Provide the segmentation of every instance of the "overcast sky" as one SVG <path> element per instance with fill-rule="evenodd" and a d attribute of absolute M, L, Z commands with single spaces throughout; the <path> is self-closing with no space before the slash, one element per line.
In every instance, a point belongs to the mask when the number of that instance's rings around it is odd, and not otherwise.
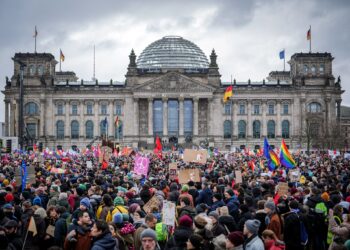
<path fill-rule="evenodd" d="M 60 47 L 66 57 L 61 70 L 75 71 L 80 79 L 90 80 L 93 74 L 93 45 L 96 45 L 96 77 L 101 81 L 117 80 L 123 82 L 128 63 L 128 55 L 133 47 L 137 56 L 148 44 L 167 35 L 179 35 L 197 44 L 208 57 L 213 47 L 217 52 L 222 81 L 230 81 L 230 75 L 239 81 L 261 81 L 271 70 L 283 70 L 283 60 L 279 59 L 278 52 L 285 47 L 287 60 L 294 52 L 308 52 L 309 46 L 305 36 L 310 24 L 312 27 L 312 52 L 331 52 L 334 58 L 333 65 L 334 77 L 341 76 L 343 89 L 346 90 L 342 104 L 350 106 L 350 14 L 350 1 L 344 0 L 262 0 L 258 1 L 246 0 L 237 1 L 187 0 L 168 1 L 160 0 L 121 1 L 117 0 L 103 1 L 87 0 L 75 1 L 63 0 L 57 1 L 24 0 L 0 1 L 0 89 L 4 90 L 6 76 L 12 77 L 13 65 L 11 58 L 16 52 L 34 52 L 34 26 L 37 25 L 38 34 L 37 41 L 37 51 L 52 53 L 58 61 Z M 0 121 L 4 121 L 4 102 L 0 101 Z M 0 98 L 5 98 L 1 93 Z"/>

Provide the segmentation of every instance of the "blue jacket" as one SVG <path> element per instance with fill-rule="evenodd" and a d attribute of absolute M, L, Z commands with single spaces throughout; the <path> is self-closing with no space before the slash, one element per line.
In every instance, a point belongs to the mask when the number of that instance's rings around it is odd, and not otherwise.
<path fill-rule="evenodd" d="M 226 206 L 225 202 L 222 200 L 214 202 L 212 206 L 211 207 L 211 211 L 214 211 L 218 208 L 224 206 Z"/>
<path fill-rule="evenodd" d="M 112 250 L 117 249 L 117 243 L 116 239 L 112 237 L 111 233 L 107 233 L 101 237 L 99 237 L 93 241 L 93 244 L 91 250 Z"/>
<path fill-rule="evenodd" d="M 205 189 L 201 191 L 196 199 L 196 204 L 199 204 L 203 203 L 209 205 L 207 206 L 211 206 L 213 202 L 212 201 L 212 196 L 213 196 L 212 192 L 209 188 L 205 188 Z"/>

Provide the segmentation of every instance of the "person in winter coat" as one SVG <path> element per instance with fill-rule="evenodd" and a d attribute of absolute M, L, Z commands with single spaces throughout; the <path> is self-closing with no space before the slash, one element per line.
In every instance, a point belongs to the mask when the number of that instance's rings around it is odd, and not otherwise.
<path fill-rule="evenodd" d="M 199 193 L 195 186 L 194 182 L 193 181 L 189 181 L 188 183 L 189 189 L 188 193 L 191 195 L 195 204 L 193 205 L 197 205 L 197 203 L 195 203 L 197 196 L 198 198 Z"/>
<path fill-rule="evenodd" d="M 187 215 L 184 215 L 179 218 L 179 225 L 175 230 L 173 236 L 170 237 L 166 244 L 165 248 L 166 250 L 175 249 L 179 250 L 180 249 L 186 249 L 186 244 L 188 240 L 193 233 L 193 221 L 191 217 Z"/>
<path fill-rule="evenodd" d="M 167 200 L 176 203 L 174 204 L 178 204 L 180 194 L 178 190 L 178 186 L 177 183 L 171 183 L 170 187 L 170 191 L 168 196 L 167 199 Z"/>
<path fill-rule="evenodd" d="M 243 233 L 246 237 L 246 239 L 244 243 L 244 249 L 247 250 L 263 250 L 264 248 L 264 244 L 258 235 L 258 231 L 260 226 L 260 222 L 258 220 L 254 219 L 255 220 L 247 220 L 244 225 L 244 228 Z"/>
<path fill-rule="evenodd" d="M 229 214 L 227 206 L 224 206 L 217 209 L 219 216 L 219 220 L 218 220 L 220 224 L 227 228 L 229 232 L 232 232 L 237 231 L 238 226 L 237 225 L 233 217 Z"/>
<path fill-rule="evenodd" d="M 330 230 L 334 236 L 333 242 L 331 244 L 329 248 L 329 250 L 337 249 L 336 248 L 337 242 L 344 242 L 349 239 L 350 235 L 350 214 L 348 214 L 345 216 L 345 220 L 339 225 L 337 223 L 333 215 L 333 211 L 331 208 L 329 211 L 329 226 Z"/>
<path fill-rule="evenodd" d="M 180 199 L 180 208 L 178 214 L 178 216 L 179 218 L 185 215 L 187 215 L 191 217 L 192 219 L 196 216 L 196 212 L 194 208 L 190 205 L 190 199 L 189 201 L 188 197 L 182 197 L 184 198 Z"/>
<path fill-rule="evenodd" d="M 160 250 L 160 248 L 157 242 L 157 238 L 156 233 L 153 229 L 147 228 L 142 232 L 140 236 L 142 245 L 143 246 L 139 249 L 142 250 Z"/>
<path fill-rule="evenodd" d="M 56 209 L 59 218 L 58 219 L 55 224 L 54 238 L 54 242 L 56 246 L 64 247 L 63 246 L 64 240 L 67 234 L 67 219 L 71 216 L 67 211 L 65 207 L 61 206 Z"/>
<path fill-rule="evenodd" d="M 17 231 L 18 229 L 18 224 L 17 222 L 13 220 L 8 220 L 7 223 L 0 227 L 0 249 L 6 249 L 10 250 L 15 249 L 22 250 L 23 246 L 23 242 L 20 235 L 19 235 Z"/>
<path fill-rule="evenodd" d="M 209 246 L 212 241 L 213 237 L 213 232 L 207 229 L 206 226 L 208 223 L 205 217 L 201 215 L 197 215 L 194 219 L 194 223 L 195 227 L 194 233 L 200 235 L 203 239 L 203 243 L 205 246 Z"/>
<path fill-rule="evenodd" d="M 91 204 L 89 198 L 86 197 L 80 200 L 80 206 L 73 212 L 72 217 L 72 221 L 74 221 L 78 219 L 78 214 L 81 212 L 87 212 L 89 215 L 90 219 L 94 220 L 95 219 L 95 215 L 93 211 L 92 210 Z"/>
<path fill-rule="evenodd" d="M 103 220 L 105 221 L 109 211 L 113 210 L 114 209 L 112 197 L 108 194 L 105 194 L 102 198 L 102 203 L 98 209 L 96 213 L 97 220 L 98 219 Z"/>
<path fill-rule="evenodd" d="M 243 250 L 244 237 L 243 233 L 239 231 L 234 231 L 236 232 L 232 232 L 227 236 L 226 245 L 226 249 L 229 250 Z"/>
<path fill-rule="evenodd" d="M 179 201 L 183 200 L 181 199 L 185 197 L 189 199 L 190 201 L 190 206 L 194 208 L 194 203 L 192 195 L 188 193 L 189 189 L 189 186 L 187 185 L 183 185 L 181 189 L 181 193 L 179 197 Z"/>
<path fill-rule="evenodd" d="M 141 188 L 143 189 L 139 192 L 141 193 L 139 194 L 141 199 L 144 203 L 145 204 L 150 200 L 152 196 L 150 190 L 150 188 L 148 184 L 146 184 Z"/>
<path fill-rule="evenodd" d="M 208 249 L 208 245 L 205 244 L 205 241 L 201 235 L 197 234 L 192 234 L 187 242 L 186 250 L 199 250 Z"/>
<path fill-rule="evenodd" d="M 202 192 L 201 190 L 196 200 L 196 204 L 200 204 L 203 203 L 208 205 L 209 206 L 213 205 L 212 204 L 212 197 L 213 195 L 211 189 L 209 187 L 208 183 L 204 182 L 202 184 Z"/>
<path fill-rule="evenodd" d="M 262 237 L 264 241 L 265 249 L 268 250 L 281 250 L 285 249 L 285 247 L 284 242 L 280 241 L 277 237 L 275 233 L 271 230 L 267 230 L 269 229 L 265 230 L 264 230 L 262 234 Z"/>
<path fill-rule="evenodd" d="M 259 220 L 261 222 L 258 234 L 260 237 L 262 233 L 266 228 L 266 218 L 267 214 L 264 208 L 265 208 L 265 205 L 266 201 L 264 200 L 260 200 L 259 202 L 258 200 L 257 206 L 258 210 L 257 210 L 255 215 L 255 219 Z"/>
<path fill-rule="evenodd" d="M 239 208 L 240 204 L 238 199 L 236 195 L 234 194 L 233 190 L 229 189 L 224 193 L 226 206 L 227 206 L 230 214 L 236 221 L 238 218 L 239 212 Z"/>
<path fill-rule="evenodd" d="M 284 214 L 284 241 L 286 246 L 286 250 L 296 250 L 303 249 L 303 247 L 301 243 L 301 233 L 300 228 L 301 228 L 300 224 L 302 219 L 301 214 L 300 216 L 299 204 L 297 201 L 293 200 L 289 202 L 289 204 L 290 212 Z"/>
<path fill-rule="evenodd" d="M 94 224 L 91 230 L 90 236 L 94 237 L 93 238 L 92 246 L 91 250 L 116 250 L 118 249 L 117 244 L 117 239 L 113 238 L 108 226 L 107 222 L 106 222 L 102 220 L 97 220 Z"/>
<path fill-rule="evenodd" d="M 157 218 L 152 214 L 147 214 L 145 218 L 145 224 L 141 225 L 135 232 L 134 235 L 134 248 L 136 249 L 140 249 L 142 244 L 141 235 L 144 230 L 148 228 L 154 229 L 156 225 L 157 221 Z"/>
<path fill-rule="evenodd" d="M 213 196 L 213 203 L 211 207 L 211 211 L 214 211 L 220 207 L 224 206 L 226 205 L 224 201 L 222 199 L 222 194 L 220 193 L 215 193 Z"/>
<path fill-rule="evenodd" d="M 50 196 L 50 198 L 47 204 L 47 207 L 54 206 L 56 206 L 58 202 L 59 194 L 60 191 L 58 186 L 54 185 L 53 184 L 50 188 L 49 198 Z"/>
<path fill-rule="evenodd" d="M 240 211 L 240 218 L 238 222 L 238 230 L 243 231 L 244 225 L 247 220 L 253 219 L 253 215 L 252 214 L 249 210 L 248 206 L 246 204 L 242 204 L 239 209 Z"/>
<path fill-rule="evenodd" d="M 267 215 L 265 219 L 265 222 L 267 226 L 267 229 L 271 230 L 274 232 L 278 239 L 282 239 L 282 230 L 283 224 L 282 220 L 276 211 L 276 207 L 274 202 L 272 201 L 267 201 L 264 206 L 266 211 Z"/>
<path fill-rule="evenodd" d="M 224 226 L 221 225 L 218 220 L 219 220 L 219 214 L 217 212 L 213 211 L 209 213 L 209 217 L 212 221 L 212 225 L 213 225 L 211 230 L 213 234 L 213 237 L 216 237 L 222 234 L 227 235 L 228 233 Z"/>

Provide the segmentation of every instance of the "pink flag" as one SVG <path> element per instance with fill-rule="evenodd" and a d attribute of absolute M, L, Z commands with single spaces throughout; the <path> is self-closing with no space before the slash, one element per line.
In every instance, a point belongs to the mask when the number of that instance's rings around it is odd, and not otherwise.
<path fill-rule="evenodd" d="M 148 172 L 149 164 L 149 159 L 147 157 L 143 157 L 139 156 L 135 158 L 134 168 L 134 172 L 138 175 L 143 175 L 147 176 Z"/>

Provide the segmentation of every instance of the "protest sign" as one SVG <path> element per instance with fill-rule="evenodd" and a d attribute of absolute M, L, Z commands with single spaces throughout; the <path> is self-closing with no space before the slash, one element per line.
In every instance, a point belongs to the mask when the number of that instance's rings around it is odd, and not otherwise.
<path fill-rule="evenodd" d="M 177 162 L 173 162 L 175 163 L 170 163 L 169 166 L 169 178 L 172 180 L 176 178 L 177 174 Z"/>
<path fill-rule="evenodd" d="M 199 169 L 183 169 L 178 172 L 179 179 L 179 183 L 182 184 L 186 184 L 190 181 L 196 182 L 200 182 L 200 173 Z"/>
<path fill-rule="evenodd" d="M 293 182 L 298 182 L 300 178 L 301 175 L 299 170 L 290 170 L 288 174 L 289 176 L 290 181 Z"/>
<path fill-rule="evenodd" d="M 165 225 L 171 226 L 175 226 L 175 207 L 176 209 L 175 203 L 171 202 L 165 200 L 164 202 L 163 200 L 162 216 L 162 220 Z"/>
<path fill-rule="evenodd" d="M 287 195 L 288 195 L 288 183 L 283 182 L 279 182 L 278 185 L 278 193 L 280 196 Z"/>
<path fill-rule="evenodd" d="M 242 174 L 240 170 L 236 170 L 235 173 L 235 178 L 236 176 L 235 181 L 237 184 L 239 183 L 242 183 L 243 182 L 242 179 Z"/>
<path fill-rule="evenodd" d="M 147 213 L 152 213 L 152 209 L 153 207 L 157 207 L 158 208 L 160 203 L 157 197 L 155 196 L 154 196 L 143 206 L 143 210 Z"/>
<path fill-rule="evenodd" d="M 208 154 L 206 150 L 201 150 L 185 149 L 184 153 L 184 157 L 183 158 L 185 162 L 193 162 L 203 164 L 205 164 L 207 160 L 208 156 Z"/>
<path fill-rule="evenodd" d="M 102 146 L 101 149 L 101 154 L 99 156 L 99 163 L 102 163 L 104 161 L 108 162 L 112 154 L 113 153 L 111 148 L 107 146 Z"/>
<path fill-rule="evenodd" d="M 92 169 L 92 162 L 90 161 L 86 161 L 86 165 L 88 169 Z"/>
<path fill-rule="evenodd" d="M 147 157 L 143 157 L 139 156 L 135 158 L 134 168 L 134 172 L 138 175 L 143 175 L 147 176 L 148 172 L 149 164 L 149 159 Z"/>

